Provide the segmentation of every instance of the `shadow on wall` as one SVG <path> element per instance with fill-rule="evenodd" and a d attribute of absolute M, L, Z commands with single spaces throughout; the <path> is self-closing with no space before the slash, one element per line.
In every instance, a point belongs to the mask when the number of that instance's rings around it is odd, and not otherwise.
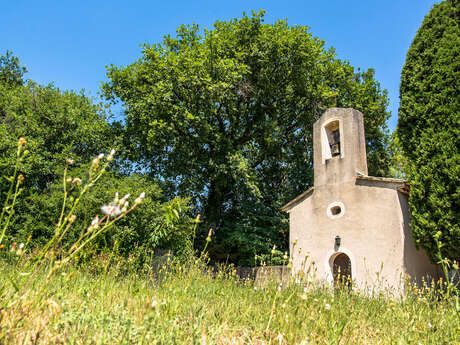
<path fill-rule="evenodd" d="M 404 259 L 404 264 L 407 274 L 418 284 L 422 284 L 422 278 L 429 283 L 434 279 L 436 281 L 443 275 L 440 267 L 431 263 L 425 251 L 421 248 L 417 251 L 415 244 L 410 228 L 410 215 L 408 203 L 408 196 L 398 191 L 398 197 L 403 217 L 404 241 L 404 247 L 403 251 Z"/>

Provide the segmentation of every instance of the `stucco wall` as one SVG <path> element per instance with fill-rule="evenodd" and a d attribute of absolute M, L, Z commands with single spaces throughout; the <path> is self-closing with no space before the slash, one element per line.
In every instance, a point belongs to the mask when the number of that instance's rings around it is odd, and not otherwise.
<path fill-rule="evenodd" d="M 353 181 L 316 188 L 313 193 L 290 210 L 290 238 L 294 272 L 301 270 L 315 272 L 315 278 L 327 283 L 333 282 L 331 266 L 335 254 L 343 252 L 349 256 L 352 264 L 352 278 L 360 289 L 384 289 L 389 287 L 398 290 L 402 288 L 405 274 L 421 277 L 427 273 L 436 276 L 437 272 L 436 267 L 430 264 L 424 252 L 416 250 L 409 232 L 407 201 L 397 190 L 398 184 Z M 327 215 L 327 206 L 335 202 L 343 203 L 344 208 L 340 217 L 331 217 Z M 341 245 L 337 249 L 335 245 L 335 236 L 341 236 Z"/>

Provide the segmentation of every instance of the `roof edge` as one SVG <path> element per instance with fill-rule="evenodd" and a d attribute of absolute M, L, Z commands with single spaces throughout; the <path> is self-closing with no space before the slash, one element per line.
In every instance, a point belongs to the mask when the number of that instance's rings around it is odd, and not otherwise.
<path fill-rule="evenodd" d="M 293 199 L 282 207 L 281 206 L 281 211 L 286 212 L 291 209 L 294 205 L 300 201 L 313 192 L 314 188 L 314 185 L 307 190 Z"/>
<path fill-rule="evenodd" d="M 356 179 L 361 180 L 373 181 L 377 182 L 396 183 L 403 184 L 407 184 L 408 182 L 407 180 L 394 178 L 380 177 L 376 177 L 372 176 L 362 175 L 358 173 L 356 177 Z"/>

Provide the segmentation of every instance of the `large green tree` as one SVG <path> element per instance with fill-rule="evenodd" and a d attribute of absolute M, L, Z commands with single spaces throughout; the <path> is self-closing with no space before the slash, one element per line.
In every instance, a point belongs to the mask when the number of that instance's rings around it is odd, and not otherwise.
<path fill-rule="evenodd" d="M 373 71 L 358 72 L 347 62 L 336 59 L 334 49 L 325 49 L 323 40 L 313 37 L 306 26 L 289 26 L 285 20 L 270 24 L 263 24 L 263 12 L 228 21 L 217 21 L 212 29 L 201 33 L 197 25 L 178 27 L 176 37 L 166 36 L 161 43 L 144 46 L 142 58 L 127 67 L 108 67 L 109 82 L 102 86 L 108 99 L 122 101 L 125 107 L 126 121 L 125 143 L 131 160 L 139 162 L 139 168 L 162 180 L 170 193 L 191 196 L 202 213 L 205 226 L 211 226 L 216 234 L 210 254 L 217 259 L 228 259 L 244 264 L 250 263 L 255 253 L 266 252 L 275 242 L 286 248 L 288 234 L 286 220 L 279 209 L 283 204 L 313 184 L 312 149 L 312 126 L 326 108 L 333 106 L 356 108 L 364 113 L 370 173 L 381 175 L 387 172 L 386 138 L 387 96 L 375 80 Z"/>
<path fill-rule="evenodd" d="M 459 260 L 460 256 L 460 54 L 460 3 L 456 1 L 444 1 L 435 5 L 425 18 L 414 39 L 408 52 L 401 76 L 399 117 L 397 131 L 400 144 L 407 161 L 407 171 L 411 186 L 409 202 L 412 219 L 412 230 L 416 243 L 426 249 L 434 262 L 438 260 L 434 237 L 436 233 L 441 232 L 440 240 L 443 244 L 442 257 Z"/>
<path fill-rule="evenodd" d="M 52 85 L 43 86 L 28 80 L 24 80 L 23 74 L 26 70 L 19 62 L 18 58 L 7 52 L 5 56 L 0 56 L 0 170 L 6 175 L 7 171 L 14 166 L 15 152 L 18 137 L 25 137 L 28 142 L 27 147 L 30 153 L 22 172 L 26 177 L 26 186 L 32 186 L 37 190 L 42 191 L 61 174 L 66 158 L 73 158 L 76 166 L 88 161 L 99 153 L 108 151 L 115 143 L 113 132 L 107 120 L 106 109 L 100 104 L 95 104 L 92 99 L 84 94 L 71 91 L 62 91 Z"/>

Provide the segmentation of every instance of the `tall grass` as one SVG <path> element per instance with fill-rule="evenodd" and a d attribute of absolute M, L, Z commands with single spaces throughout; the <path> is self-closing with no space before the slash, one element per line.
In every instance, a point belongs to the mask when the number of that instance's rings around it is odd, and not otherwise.
<path fill-rule="evenodd" d="M 301 279 L 282 283 L 268 280 L 262 284 L 237 278 L 234 270 L 226 266 L 213 271 L 207 265 L 205 249 L 198 257 L 190 257 L 188 262 L 177 263 L 170 258 L 157 270 L 144 275 L 132 269 L 129 261 L 113 256 L 95 258 L 83 267 L 76 264 L 76 256 L 85 250 L 85 246 L 141 202 L 142 196 L 129 208 L 126 197 L 119 200 L 118 196 L 103 208 L 105 217 L 96 216 L 77 242 L 67 247 L 59 245 L 73 221 L 73 211 L 79 201 L 104 172 L 112 157 L 113 151 L 102 166 L 102 155 L 94 159 L 86 181 L 63 178 L 63 205 L 53 237 L 44 247 L 25 253 L 26 245 L 17 245 L 9 240 L 5 242 L 9 222 L 14 213 L 14 203 L 20 192 L 21 179 L 15 170 L 0 220 L 0 344 L 266 344 L 460 344 L 460 325 L 458 299 L 451 284 L 445 289 L 408 287 L 407 295 L 400 299 L 392 299 L 383 293 L 371 298 L 346 288 L 333 290 Z M 67 198 L 67 188 L 80 188 L 79 197 L 71 200 Z M 24 141 L 18 143 L 18 165 L 22 162 Z M 206 240 L 206 246 L 211 240 L 211 230 Z"/>
<path fill-rule="evenodd" d="M 371 298 L 343 290 L 331 291 L 322 287 L 291 283 L 281 287 L 274 282 L 259 286 L 250 281 L 237 279 L 231 271 L 211 272 L 196 262 L 188 265 L 168 264 L 154 276 L 140 276 L 132 272 L 122 277 L 115 265 L 105 273 L 92 273 L 97 269 L 95 261 L 91 267 L 77 269 L 71 266 L 49 280 L 44 291 L 40 292 L 45 274 L 33 281 L 28 292 L 7 309 L 1 310 L 0 327 L 0 344 L 7 344 L 460 344 L 460 322 L 452 300 L 443 298 L 435 298 L 412 289 L 404 299 L 394 300 L 382 296 Z M 0 274 L 1 282 L 11 273 L 12 267 L 3 265 Z M 2 294 L 14 293 L 10 286 Z"/>

